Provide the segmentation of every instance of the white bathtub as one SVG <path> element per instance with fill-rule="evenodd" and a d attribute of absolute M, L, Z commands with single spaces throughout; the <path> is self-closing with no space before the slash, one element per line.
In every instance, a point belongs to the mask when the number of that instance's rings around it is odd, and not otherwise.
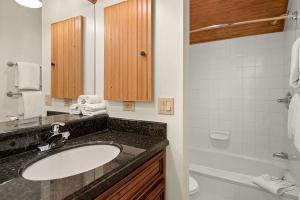
<path fill-rule="evenodd" d="M 253 176 L 257 176 L 266 173 L 280 177 L 284 175 L 287 176 L 291 176 L 287 170 L 287 163 L 271 161 L 260 160 L 234 154 L 225 153 L 212 151 L 212 150 L 196 148 L 190 148 L 190 173 L 197 181 L 199 185 L 199 192 L 190 198 L 192 200 L 297 200 L 298 188 L 293 191 L 288 193 L 281 197 L 278 197 L 263 190 L 258 187 L 251 182 Z"/>

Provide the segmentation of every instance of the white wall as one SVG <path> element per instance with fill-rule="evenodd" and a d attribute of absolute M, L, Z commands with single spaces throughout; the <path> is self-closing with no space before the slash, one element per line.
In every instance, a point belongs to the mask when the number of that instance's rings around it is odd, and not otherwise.
<path fill-rule="evenodd" d="M 94 5 L 86 0 L 44 0 L 43 3 L 42 13 L 43 31 L 42 33 L 43 37 L 43 68 L 44 66 L 43 75 L 43 91 L 45 95 L 51 95 L 51 24 L 59 21 L 80 15 L 84 17 L 84 94 L 94 94 L 94 47 L 95 43 L 94 32 Z M 48 110 L 68 111 L 68 107 L 64 107 L 64 101 L 59 99 L 54 99 L 52 107 L 47 107 Z"/>
<path fill-rule="evenodd" d="M 0 3 L 0 111 L 0 121 L 5 120 L 5 115 L 16 115 L 18 111 L 18 103 L 17 99 L 13 99 L 6 96 L 7 91 L 16 91 L 13 85 L 14 78 L 13 69 L 7 67 L 6 63 L 9 61 L 17 62 L 18 61 L 25 61 L 37 63 L 41 63 L 41 50 L 42 46 L 41 31 L 41 9 L 31 9 L 23 7 L 11 0 L 1 0 Z"/>
<path fill-rule="evenodd" d="M 154 70 L 154 103 L 136 103 L 136 112 L 126 112 L 122 111 L 122 102 L 109 102 L 108 109 L 110 116 L 138 119 L 168 122 L 168 137 L 170 144 L 167 150 L 167 200 L 182 200 L 187 199 L 187 191 L 188 187 L 187 180 L 187 164 L 185 146 L 185 139 L 186 135 L 183 130 L 183 114 L 184 98 L 183 94 L 184 80 L 184 69 L 186 49 L 187 44 L 186 38 L 187 24 L 187 1 L 175 0 L 159 0 L 154 1 L 153 16 L 154 33 L 153 37 L 154 49 L 153 48 L 154 58 L 153 66 Z M 97 66 L 97 93 L 103 96 L 104 70 L 104 23 L 103 8 L 119 2 L 118 0 L 102 0 L 97 3 L 96 7 L 97 21 L 96 19 L 97 27 L 97 48 L 96 52 L 97 56 L 96 64 Z M 157 98 L 161 96 L 175 97 L 175 116 L 162 116 L 157 114 Z"/>
<path fill-rule="evenodd" d="M 285 27 L 286 31 L 285 32 L 285 61 L 284 61 L 287 67 L 288 69 L 290 65 L 291 49 L 293 43 L 300 35 L 300 27 L 295 21 L 291 20 L 289 20 Z M 298 158 L 298 161 L 293 159 L 289 161 L 289 167 L 292 173 L 297 180 L 297 182 L 300 186 L 300 160 L 299 162 L 300 156 L 300 152 L 297 151 L 293 144 L 293 140 L 289 140 L 288 143 L 288 152 L 291 158 L 294 156 Z M 296 11 L 300 12 L 300 1 L 298 0 L 290 0 L 289 3 L 288 10 L 292 11 Z M 290 89 L 294 92 L 292 93 L 299 92 L 300 92 L 300 89 L 294 90 Z M 298 22 L 299 24 L 299 19 Z"/>
<path fill-rule="evenodd" d="M 289 69 L 284 62 L 284 52 L 285 38 L 283 33 L 267 34 L 199 44 L 190 46 L 190 124 L 191 128 L 190 133 L 190 146 L 198 148 L 203 148 L 212 150 L 232 153 L 270 161 L 273 160 L 272 155 L 275 152 L 287 152 L 287 111 L 286 106 L 275 101 L 279 98 L 284 98 L 289 89 L 288 82 Z M 209 138 L 210 130 L 225 131 L 230 133 L 230 141 L 226 142 L 219 142 L 213 141 Z"/>

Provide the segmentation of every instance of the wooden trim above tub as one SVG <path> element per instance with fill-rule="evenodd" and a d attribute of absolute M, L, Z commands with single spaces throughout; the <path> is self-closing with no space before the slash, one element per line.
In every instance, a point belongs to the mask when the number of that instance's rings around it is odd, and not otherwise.
<path fill-rule="evenodd" d="M 94 4 L 98 3 L 97 2 L 97 0 L 87 0 L 90 2 Z"/>

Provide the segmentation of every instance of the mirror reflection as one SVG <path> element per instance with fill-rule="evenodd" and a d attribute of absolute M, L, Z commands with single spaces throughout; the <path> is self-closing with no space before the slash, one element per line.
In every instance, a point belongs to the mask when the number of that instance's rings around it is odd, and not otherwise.
<path fill-rule="evenodd" d="M 0 106 L 1 110 L 0 115 L 0 122 L 11 121 L 18 121 L 34 119 L 44 116 L 68 112 L 70 106 L 81 94 L 94 94 L 94 69 L 95 21 L 94 4 L 86 0 L 67 0 L 63 1 L 59 0 L 34 0 L 30 1 L 18 0 L 1 0 L 0 5 L 0 11 L 1 15 L 0 20 L 0 61 L 1 65 L 0 70 Z"/>

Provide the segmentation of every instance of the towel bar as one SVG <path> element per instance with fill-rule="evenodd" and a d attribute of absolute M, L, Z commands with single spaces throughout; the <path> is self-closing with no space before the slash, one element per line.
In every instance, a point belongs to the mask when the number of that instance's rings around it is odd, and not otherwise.
<path fill-rule="evenodd" d="M 7 96 L 9 97 L 18 96 L 22 96 L 22 93 L 18 92 L 16 93 L 9 91 L 11 92 L 7 92 Z"/>
<path fill-rule="evenodd" d="M 287 108 L 289 108 L 289 105 L 293 96 L 292 95 L 290 92 L 288 92 L 285 98 L 279 99 L 277 99 L 278 104 L 279 103 L 283 103 L 286 104 Z"/>
<path fill-rule="evenodd" d="M 8 63 L 7 61 L 7 66 L 10 67 L 18 66 L 18 63 L 16 62 L 9 61 Z M 19 93 L 8 92 L 7 95 L 8 97 L 12 97 L 17 95 L 20 96 L 23 94 Z M 42 66 L 40 66 L 40 91 L 42 91 Z"/>

